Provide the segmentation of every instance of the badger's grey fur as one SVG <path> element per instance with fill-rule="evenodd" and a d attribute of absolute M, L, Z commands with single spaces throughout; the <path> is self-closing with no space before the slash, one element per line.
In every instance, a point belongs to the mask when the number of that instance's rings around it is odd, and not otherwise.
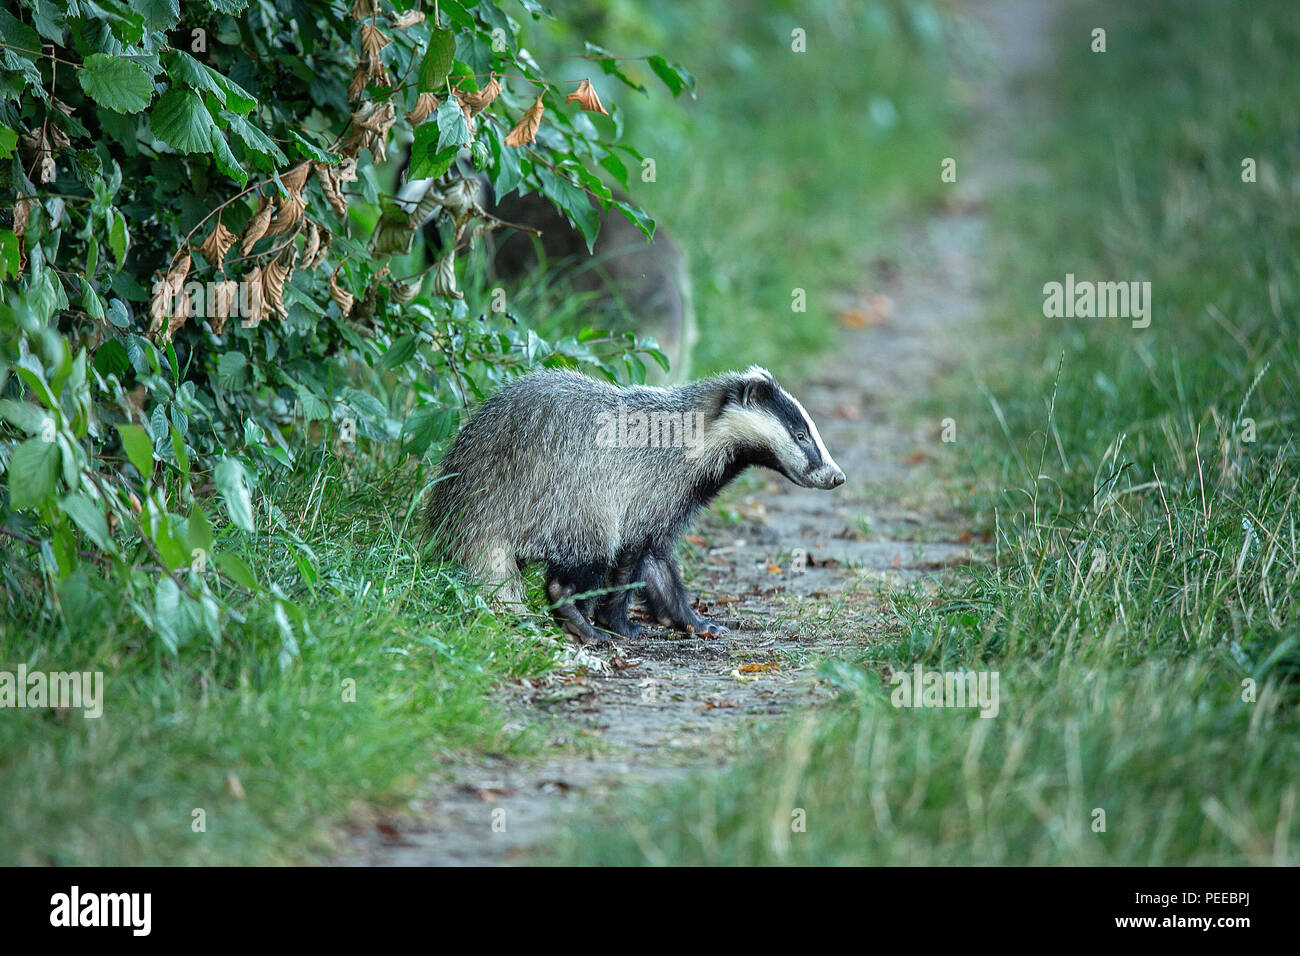
<path fill-rule="evenodd" d="M 749 465 L 766 466 L 802 486 L 831 489 L 845 480 L 804 408 L 764 368 L 752 368 L 674 387 L 617 387 L 568 371 L 539 371 L 511 383 L 484 402 L 468 421 L 445 456 L 425 507 L 426 524 L 444 554 L 475 572 L 509 605 L 523 602 L 520 564 L 545 561 L 548 593 L 564 631 L 585 642 L 604 642 L 591 620 L 613 633 L 632 637 L 639 629 L 626 618 L 634 584 L 642 587 L 652 617 L 677 629 L 713 634 L 725 629 L 694 614 L 674 554 L 674 545 L 696 512 Z M 595 599 L 580 596 L 603 590 Z"/>

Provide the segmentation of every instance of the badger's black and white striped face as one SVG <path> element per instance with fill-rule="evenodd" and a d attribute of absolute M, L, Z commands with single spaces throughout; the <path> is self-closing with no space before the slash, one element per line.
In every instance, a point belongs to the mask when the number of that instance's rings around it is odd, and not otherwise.
<path fill-rule="evenodd" d="M 720 436 L 740 447 L 750 447 L 759 454 L 759 462 L 775 469 L 800 486 L 829 490 L 844 483 L 845 476 L 824 445 L 816 425 L 798 400 L 782 388 L 766 370 L 755 366 L 746 371 L 734 394 L 730 396 L 714 425 Z"/>

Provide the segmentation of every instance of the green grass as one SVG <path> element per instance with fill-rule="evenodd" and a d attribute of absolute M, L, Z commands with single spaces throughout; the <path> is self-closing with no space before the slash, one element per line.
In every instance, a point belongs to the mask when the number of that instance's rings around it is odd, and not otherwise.
<path fill-rule="evenodd" d="M 313 859 L 329 851 L 333 828 L 361 803 L 394 807 L 449 755 L 468 751 L 525 754 L 537 743 L 533 732 L 510 729 L 486 697 L 495 681 L 540 673 L 550 666 L 553 652 L 537 630 L 506 633 L 470 593 L 440 570 L 420 563 L 404 516 L 419 487 L 415 472 L 382 473 L 373 465 L 321 455 L 274 495 L 282 515 L 256 540 L 231 532 L 217 546 L 241 555 L 263 581 L 274 581 L 305 610 L 309 632 L 297 638 L 298 655 L 286 657 L 280 629 L 270 612 L 231 623 L 219 645 L 192 643 L 172 658 L 119 599 L 91 582 L 89 607 L 65 608 L 68 623 L 56 629 L 43 624 L 39 604 L 10 603 L 0 621 L 0 660 L 9 671 L 24 661 L 30 670 L 103 670 L 105 678 L 104 714 L 96 719 L 47 710 L 5 710 L 0 730 L 0 862 L 30 864 L 245 863 Z M 206 832 L 194 831 L 195 809 L 204 810 Z M 301 566 L 293 553 L 311 556 Z"/>
<path fill-rule="evenodd" d="M 825 676 L 845 691 L 842 703 L 779 733 L 760 727 L 753 761 L 642 804 L 612 807 L 575 836 L 566 858 L 576 862 L 771 863 L 1294 864 L 1300 849 L 1300 728 L 1296 680 L 1300 667 L 1297 416 L 1300 405 L 1300 188 L 1291 172 L 1300 160 L 1300 118 L 1290 80 L 1300 47 L 1300 28 L 1286 3 L 1232 4 L 1198 3 L 1109 4 L 1083 21 L 1067 13 L 1050 72 L 1038 81 L 1051 113 L 1021 118 L 1007 147 L 1029 152 L 1045 178 L 1015 183 L 994 203 L 990 256 L 998 282 L 987 327 L 970 367 L 928 403 L 963 422 L 962 441 L 952 448 L 953 485 L 974 489 L 973 516 L 993 533 L 992 562 L 951 582 L 937 599 L 894 595 L 903 625 L 856 662 L 826 666 Z M 883 676 L 919 662 L 927 669 L 998 671 L 1002 701 L 997 718 L 980 719 L 969 711 L 896 709 Z M 1089 280 L 1151 280 L 1156 303 L 1150 328 L 1134 329 L 1126 319 L 1044 319 L 1042 286 L 1071 272 Z M 1079 38 L 1104 20 L 1110 52 L 1095 56 Z M 1257 159 L 1259 182 L 1241 180 L 1241 158 Z M 790 830 L 795 809 L 806 812 L 806 833 Z"/>

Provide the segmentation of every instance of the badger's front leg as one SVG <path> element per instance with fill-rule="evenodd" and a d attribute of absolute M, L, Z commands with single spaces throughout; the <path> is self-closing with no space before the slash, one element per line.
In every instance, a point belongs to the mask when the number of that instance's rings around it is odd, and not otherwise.
<path fill-rule="evenodd" d="M 660 623 L 704 636 L 717 636 L 728 631 L 726 627 L 701 617 L 694 612 L 680 569 L 671 551 L 665 547 L 650 552 L 644 562 L 642 573 L 645 584 L 647 604 L 651 613 Z"/>
<path fill-rule="evenodd" d="M 583 644 L 606 645 L 610 643 L 608 636 L 596 630 L 588 620 L 585 613 L 591 606 L 591 598 L 580 598 L 576 603 L 573 596 L 597 590 L 603 586 L 605 575 L 603 569 L 594 566 L 574 567 L 564 567 L 552 564 L 547 569 L 547 592 L 557 622 L 563 631 Z"/>

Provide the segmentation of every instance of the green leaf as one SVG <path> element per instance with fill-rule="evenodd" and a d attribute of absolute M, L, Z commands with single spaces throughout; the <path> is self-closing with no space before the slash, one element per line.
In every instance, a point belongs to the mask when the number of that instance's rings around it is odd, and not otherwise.
<path fill-rule="evenodd" d="M 116 428 L 121 438 L 123 446 L 129 460 L 147 481 L 151 478 L 153 470 L 153 442 L 146 432 L 138 426 L 118 424 Z"/>
<path fill-rule="evenodd" d="M 471 139 L 471 134 L 464 113 L 455 97 L 448 97 L 440 104 L 434 116 L 439 132 L 437 148 L 441 150 L 452 148 L 458 149 L 468 145 Z"/>
<path fill-rule="evenodd" d="M 455 408 L 441 408 L 436 405 L 430 404 L 416 407 L 409 415 L 403 427 L 403 446 L 408 453 L 417 456 L 423 455 L 430 445 L 454 434 L 459 423 L 460 411 Z"/>
<path fill-rule="evenodd" d="M 163 576 L 156 588 L 153 627 L 166 648 L 174 653 L 197 633 L 201 623 L 201 611 L 196 603 L 182 593 L 179 587 L 170 576 Z"/>
<path fill-rule="evenodd" d="M 346 388 L 343 393 L 343 398 L 345 402 L 362 416 L 374 419 L 383 419 L 388 412 L 382 402 L 367 393 L 355 388 Z"/>
<path fill-rule="evenodd" d="M 219 168 L 242 186 L 247 182 L 247 174 L 235 157 L 222 133 L 214 126 L 211 132 L 211 150 Z"/>
<path fill-rule="evenodd" d="M 404 335 L 394 340 L 385 353 L 381 362 L 382 368 L 393 369 L 405 364 L 415 355 L 419 339 L 414 335 Z"/>
<path fill-rule="evenodd" d="M 586 192 L 580 187 L 566 178 L 555 174 L 543 167 L 538 167 L 536 171 L 542 183 L 543 194 L 563 213 L 585 238 L 590 252 L 599 230 L 599 210 L 590 200 Z"/>
<path fill-rule="evenodd" d="M 252 572 L 246 563 L 236 555 L 228 553 L 222 553 L 215 556 L 214 562 L 222 573 L 232 580 L 237 586 L 255 592 L 262 590 Z"/>
<path fill-rule="evenodd" d="M 154 134 L 161 140 L 181 152 L 188 153 L 210 153 L 213 147 L 213 133 L 219 133 L 210 113 L 199 95 L 192 90 L 173 86 L 156 103 L 150 114 L 150 126 Z"/>
<path fill-rule="evenodd" d="M 625 217 L 640 229 L 647 239 L 653 239 L 656 225 L 655 221 L 646 214 L 640 207 L 622 200 L 614 200 L 614 204 Z"/>
<path fill-rule="evenodd" d="M 413 179 L 435 178 L 446 172 L 454 161 L 459 151 L 458 145 L 441 151 L 438 146 L 440 132 L 434 124 L 422 124 L 415 129 L 411 152 L 411 161 L 408 178 Z"/>
<path fill-rule="evenodd" d="M 419 68 L 417 80 L 419 92 L 440 92 L 453 65 L 456 45 L 453 32 L 445 29 L 434 29 L 431 33 L 426 51 Z M 452 97 L 451 102 L 457 102 Z"/>
<path fill-rule="evenodd" d="M 65 497 L 61 503 L 62 510 L 76 523 L 93 543 L 104 552 L 115 552 L 115 546 L 110 536 L 106 518 L 97 504 L 84 494 L 72 494 Z"/>
<path fill-rule="evenodd" d="M 164 32 L 171 30 L 177 24 L 180 15 L 179 0 L 131 0 L 131 9 L 135 12 L 143 15 L 144 21 L 149 30 Z"/>
<path fill-rule="evenodd" d="M 307 421 L 322 420 L 329 417 L 329 407 L 322 399 L 302 384 L 297 384 L 296 392 L 304 417 Z"/>
<path fill-rule="evenodd" d="M 12 157 L 17 143 L 17 133 L 8 127 L 0 125 L 0 159 L 6 159 Z"/>
<path fill-rule="evenodd" d="M 249 532 L 255 531 L 251 499 L 245 479 L 244 469 L 236 460 L 228 458 L 219 462 L 214 472 L 214 479 L 223 499 L 231 521 L 236 527 Z"/>
<path fill-rule="evenodd" d="M 54 492 L 56 486 L 60 459 L 59 447 L 56 443 L 34 437 L 23 442 L 14 450 L 9 463 L 9 482 L 10 508 L 21 510 L 40 504 Z"/>
<path fill-rule="evenodd" d="M 154 85 L 149 73 L 131 59 L 96 53 L 87 57 L 77 75 L 83 90 L 101 106 L 119 113 L 137 113 L 144 109 L 153 97 Z"/>
<path fill-rule="evenodd" d="M 248 364 L 247 358 L 243 353 L 233 349 L 223 354 L 218 361 L 217 380 L 219 387 L 223 389 L 239 389 L 246 383 L 246 371 Z"/>
<path fill-rule="evenodd" d="M 169 51 L 166 60 L 170 78 L 201 93 L 209 93 L 224 107 L 238 114 L 246 114 L 257 106 L 257 102 L 248 92 L 228 78 L 182 51 Z"/>
<path fill-rule="evenodd" d="M 228 110 L 223 110 L 218 114 L 246 148 L 267 158 L 277 165 L 283 165 L 289 161 L 274 141 L 255 125 L 243 117 Z"/>
<path fill-rule="evenodd" d="M 294 140 L 299 153 L 303 158 L 330 165 L 338 164 L 342 158 L 339 154 L 331 152 L 314 144 L 291 128 L 290 133 Z"/>
<path fill-rule="evenodd" d="M 9 399 L 1 399 L 0 404 L 0 417 L 31 435 L 39 435 L 49 429 L 51 436 L 54 422 L 48 412 L 35 404 Z"/>
<path fill-rule="evenodd" d="M 689 91 L 693 99 L 695 95 L 696 82 L 695 77 L 679 66 L 668 61 L 664 57 L 656 55 L 648 57 L 648 64 L 655 73 L 665 84 L 676 98 L 682 91 Z"/>

